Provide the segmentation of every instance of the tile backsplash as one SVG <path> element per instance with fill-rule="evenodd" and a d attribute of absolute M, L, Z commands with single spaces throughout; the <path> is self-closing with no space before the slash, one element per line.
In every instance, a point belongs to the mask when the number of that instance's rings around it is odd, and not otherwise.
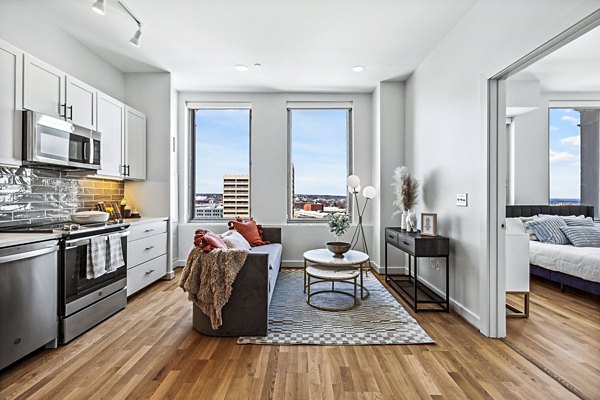
<path fill-rule="evenodd" d="M 92 209 L 99 201 L 110 202 L 119 202 L 124 196 L 124 182 L 116 181 L 92 178 L 86 176 L 90 172 L 80 171 L 61 171 L 48 169 L 28 168 L 24 167 L 18 168 L 0 167 L 0 227 L 21 224 L 68 220 L 72 212 L 84 209 Z"/>

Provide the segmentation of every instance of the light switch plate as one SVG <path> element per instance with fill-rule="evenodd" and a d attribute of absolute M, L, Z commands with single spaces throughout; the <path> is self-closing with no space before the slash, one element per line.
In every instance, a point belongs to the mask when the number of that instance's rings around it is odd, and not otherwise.
<path fill-rule="evenodd" d="M 460 193 L 456 195 L 456 205 L 460 207 L 467 207 L 468 205 L 468 194 L 466 193 Z"/>

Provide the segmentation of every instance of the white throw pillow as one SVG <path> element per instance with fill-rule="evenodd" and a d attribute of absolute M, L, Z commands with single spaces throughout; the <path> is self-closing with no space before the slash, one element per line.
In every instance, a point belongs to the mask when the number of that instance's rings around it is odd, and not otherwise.
<path fill-rule="evenodd" d="M 227 231 L 221 234 L 220 237 L 223 239 L 228 236 L 229 236 L 235 231 L 233 230 L 227 230 Z"/>
<path fill-rule="evenodd" d="M 224 241 L 230 249 L 240 249 L 248 251 L 252 248 L 251 247 L 247 240 L 238 232 L 232 230 L 233 233 L 223 238 Z"/>

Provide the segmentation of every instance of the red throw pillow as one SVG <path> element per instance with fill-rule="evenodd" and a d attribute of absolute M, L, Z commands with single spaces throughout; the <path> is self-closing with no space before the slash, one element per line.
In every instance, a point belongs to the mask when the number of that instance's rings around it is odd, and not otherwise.
<path fill-rule="evenodd" d="M 242 235 L 250 244 L 253 247 L 269 244 L 271 243 L 268 241 L 264 241 L 263 238 L 262 226 L 257 224 L 252 218 L 245 222 L 240 218 L 236 219 L 235 221 L 228 221 L 229 229 L 234 229 Z"/>
<path fill-rule="evenodd" d="M 195 233 L 194 241 L 194 245 L 202 248 L 204 252 L 208 253 L 212 251 L 217 248 L 222 248 L 227 249 L 226 245 L 220 237 L 214 233 L 208 230 L 198 229 Z"/>

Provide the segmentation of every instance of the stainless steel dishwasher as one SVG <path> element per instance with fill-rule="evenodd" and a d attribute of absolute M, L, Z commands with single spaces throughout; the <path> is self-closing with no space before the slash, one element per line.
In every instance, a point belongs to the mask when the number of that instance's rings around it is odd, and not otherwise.
<path fill-rule="evenodd" d="M 0 250 L 0 370 L 35 350 L 45 345 L 55 342 L 58 336 L 57 310 L 58 241 L 54 240 L 2 248 Z"/>

